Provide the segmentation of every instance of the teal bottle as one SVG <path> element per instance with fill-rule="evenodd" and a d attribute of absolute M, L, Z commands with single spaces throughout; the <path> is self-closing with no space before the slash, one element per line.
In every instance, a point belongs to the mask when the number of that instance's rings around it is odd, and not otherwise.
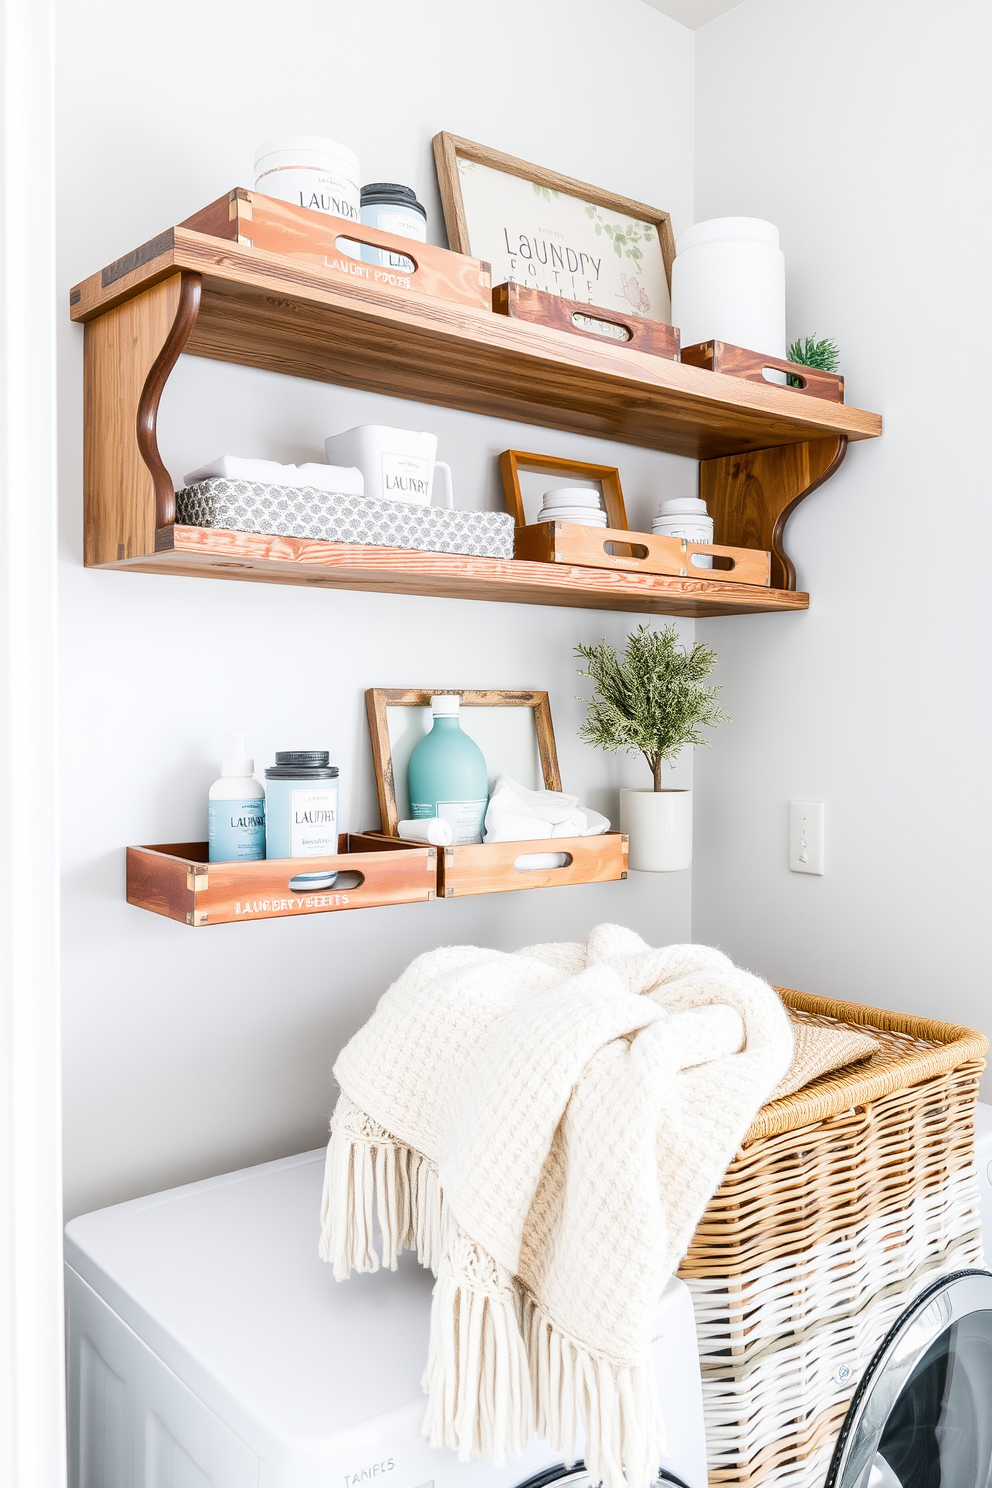
<path fill-rule="evenodd" d="M 488 796 L 488 771 L 484 756 L 478 745 L 462 731 L 459 718 L 460 697 L 436 694 L 431 700 L 433 722 L 431 730 L 414 749 L 408 765 L 408 784 L 412 817 L 416 820 L 438 816 L 449 821 L 453 827 L 455 844 L 481 843 Z"/>

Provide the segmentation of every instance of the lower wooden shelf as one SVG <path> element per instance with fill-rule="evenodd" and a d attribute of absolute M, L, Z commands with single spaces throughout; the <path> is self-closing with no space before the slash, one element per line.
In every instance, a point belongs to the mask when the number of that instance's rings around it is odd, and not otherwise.
<path fill-rule="evenodd" d="M 340 853 L 331 857 L 209 863 L 207 842 L 131 847 L 127 848 L 127 902 L 194 927 L 433 900 L 437 889 L 437 849 L 393 840 L 385 842 L 343 835 Z"/>
<path fill-rule="evenodd" d="M 715 578 L 680 577 L 520 560 L 506 560 L 337 543 L 176 525 L 159 530 L 155 552 L 96 566 L 132 571 L 514 603 L 693 617 L 804 610 L 810 605 L 807 592 L 728 582 Z"/>

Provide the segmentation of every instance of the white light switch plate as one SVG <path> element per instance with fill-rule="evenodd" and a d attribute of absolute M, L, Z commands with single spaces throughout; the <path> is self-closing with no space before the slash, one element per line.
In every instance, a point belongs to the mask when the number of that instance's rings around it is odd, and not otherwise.
<path fill-rule="evenodd" d="M 791 800 L 789 804 L 789 869 L 794 872 L 820 875 L 824 874 L 824 835 L 825 805 L 823 801 L 801 800 Z"/>

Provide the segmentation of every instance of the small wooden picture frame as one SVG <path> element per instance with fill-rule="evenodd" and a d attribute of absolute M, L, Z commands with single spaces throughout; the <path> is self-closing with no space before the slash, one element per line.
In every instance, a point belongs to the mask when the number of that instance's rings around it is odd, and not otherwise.
<path fill-rule="evenodd" d="M 520 472 L 548 474 L 587 481 L 598 482 L 601 486 L 608 527 L 612 529 L 627 530 L 628 525 L 618 468 L 517 450 L 506 450 L 500 456 L 500 466 L 507 510 L 513 517 L 518 528 L 527 526 L 519 477 Z"/>
<path fill-rule="evenodd" d="M 561 781 L 549 701 L 547 692 L 524 690 L 470 690 L 446 687 L 428 688 L 371 688 L 365 693 L 380 815 L 380 832 L 395 837 L 398 830 L 399 816 L 387 709 L 395 707 L 427 708 L 435 694 L 458 695 L 464 708 L 530 708 L 533 712 L 537 746 L 544 785 L 547 790 L 561 791 Z"/>
<path fill-rule="evenodd" d="M 663 323 L 671 324 L 671 270 L 676 251 L 669 213 L 443 131 L 432 140 L 449 247 L 459 253 L 476 256 L 491 264 L 494 284 L 512 281 L 607 309 L 631 311 Z"/>

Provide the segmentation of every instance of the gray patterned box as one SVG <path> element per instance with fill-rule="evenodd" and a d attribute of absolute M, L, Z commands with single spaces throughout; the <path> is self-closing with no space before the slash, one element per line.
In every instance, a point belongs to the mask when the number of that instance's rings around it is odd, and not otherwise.
<path fill-rule="evenodd" d="M 176 492 L 177 522 L 185 525 L 367 545 L 386 546 L 508 559 L 513 557 L 514 523 L 509 513 L 453 511 L 378 498 L 331 493 L 310 487 L 296 488 L 214 478 Z"/>

